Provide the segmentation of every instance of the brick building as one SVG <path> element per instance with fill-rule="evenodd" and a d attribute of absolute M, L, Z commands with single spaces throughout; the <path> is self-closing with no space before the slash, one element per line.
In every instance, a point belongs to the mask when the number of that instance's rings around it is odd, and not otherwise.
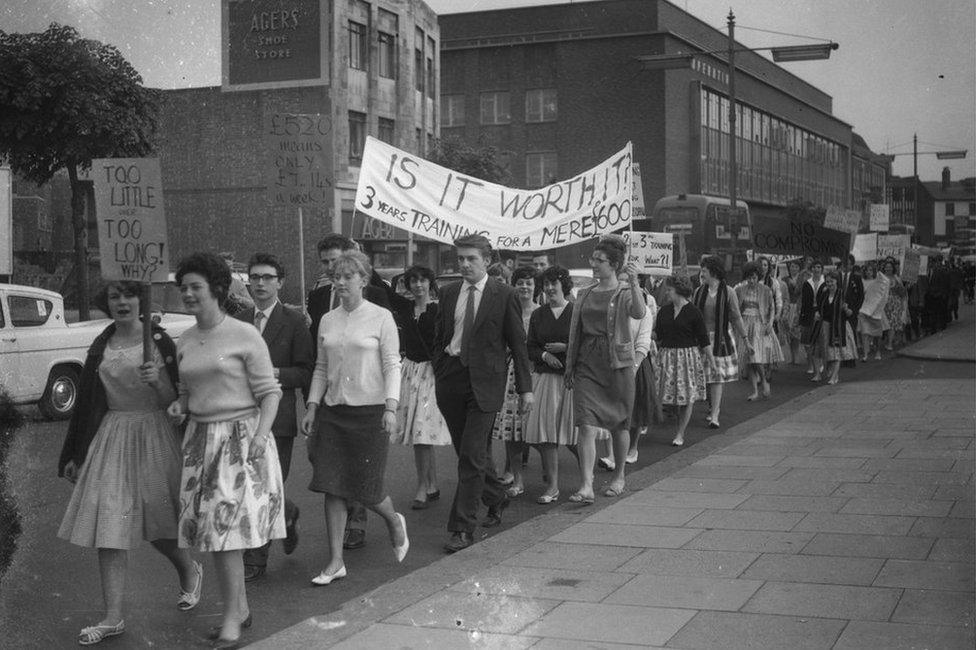
<path fill-rule="evenodd" d="M 727 35 L 664 0 L 609 0 L 445 15 L 440 18 L 442 49 L 441 131 L 445 135 L 457 135 L 472 143 L 482 134 L 498 147 L 511 152 L 510 167 L 516 186 L 535 187 L 573 175 L 598 163 L 631 139 L 640 166 L 647 209 L 660 197 L 682 193 L 727 196 L 729 172 L 728 71 L 723 55 L 700 55 L 690 68 L 644 71 L 636 58 L 641 55 L 710 52 L 727 49 Z M 872 167 L 855 196 L 852 190 L 852 127 L 832 114 L 832 97 L 753 51 L 736 54 L 738 194 L 758 214 L 777 214 L 796 197 L 823 206 L 854 207 L 877 181 Z M 558 251 L 557 260 L 569 266 L 585 265 L 586 246 Z"/>

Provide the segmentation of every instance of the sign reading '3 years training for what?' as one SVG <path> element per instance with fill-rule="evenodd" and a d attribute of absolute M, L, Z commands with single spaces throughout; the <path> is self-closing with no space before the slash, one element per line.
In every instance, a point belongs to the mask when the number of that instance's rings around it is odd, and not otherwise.
<path fill-rule="evenodd" d="M 599 235 L 627 228 L 632 221 L 632 148 L 630 143 L 599 165 L 570 179 L 534 190 L 515 189 L 467 176 L 435 164 L 370 137 L 365 146 L 356 197 L 356 211 L 411 232 L 447 244 L 468 234 L 486 235 L 494 248 L 512 250 L 541 250 L 561 247 L 588 240 Z"/>

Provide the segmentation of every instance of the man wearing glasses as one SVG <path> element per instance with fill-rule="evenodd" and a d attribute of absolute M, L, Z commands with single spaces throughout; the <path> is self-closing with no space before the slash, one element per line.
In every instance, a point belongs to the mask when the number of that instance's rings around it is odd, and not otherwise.
<path fill-rule="evenodd" d="M 255 324 L 268 347 L 275 375 L 281 386 L 283 394 L 272 428 L 277 448 L 283 481 L 288 477 L 293 445 L 298 429 L 296 409 L 296 391 L 307 390 L 314 366 L 312 342 L 303 314 L 282 304 L 278 297 L 285 275 L 284 268 L 274 255 L 258 252 L 249 261 L 249 279 L 255 305 L 235 315 L 238 319 Z M 245 581 L 252 581 L 265 574 L 270 546 L 269 542 L 262 547 L 246 550 L 243 557 Z M 298 542 L 297 524 L 299 509 L 291 500 L 285 499 L 286 538 L 283 542 L 285 555 L 292 554 Z"/>

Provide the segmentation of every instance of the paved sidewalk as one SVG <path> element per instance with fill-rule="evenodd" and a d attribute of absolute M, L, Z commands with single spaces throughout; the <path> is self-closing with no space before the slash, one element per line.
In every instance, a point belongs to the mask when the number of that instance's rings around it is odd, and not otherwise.
<path fill-rule="evenodd" d="M 628 477 L 629 495 L 601 511 L 563 508 L 491 538 L 382 587 L 328 615 L 312 618 L 252 646 L 259 648 L 592 648 L 641 647 L 694 648 L 972 648 L 974 644 L 974 380 L 925 379 L 843 384 L 821 388 Z"/>
<path fill-rule="evenodd" d="M 976 307 L 972 304 L 961 304 L 959 308 L 959 320 L 953 321 L 945 331 L 923 338 L 917 343 L 910 345 L 898 350 L 897 354 L 904 357 L 929 360 L 976 362 Z"/>

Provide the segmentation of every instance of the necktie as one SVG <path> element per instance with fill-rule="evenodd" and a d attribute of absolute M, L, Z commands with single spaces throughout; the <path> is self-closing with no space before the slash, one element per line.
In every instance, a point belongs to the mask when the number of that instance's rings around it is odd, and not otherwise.
<path fill-rule="evenodd" d="M 265 315 L 263 311 L 256 311 L 254 318 L 254 324 L 258 331 L 263 334 L 263 326 L 265 318 Z"/>
<path fill-rule="evenodd" d="M 474 285 L 469 285 L 462 327 L 460 356 L 460 360 L 463 366 L 467 366 L 469 358 L 469 346 L 470 334 L 473 327 L 474 317 L 474 299 L 476 288 Z"/>

